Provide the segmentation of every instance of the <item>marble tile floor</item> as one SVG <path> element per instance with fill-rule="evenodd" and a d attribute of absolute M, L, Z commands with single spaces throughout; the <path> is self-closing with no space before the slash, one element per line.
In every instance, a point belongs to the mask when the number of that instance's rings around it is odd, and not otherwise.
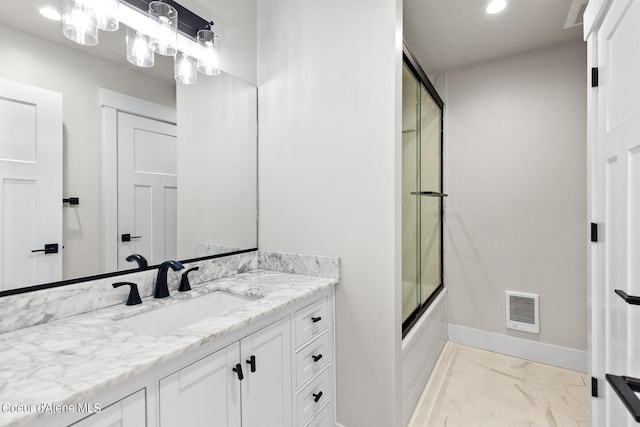
<path fill-rule="evenodd" d="M 408 427 L 547 427 L 587 427 L 587 379 L 585 374 L 448 342 L 420 398 L 409 423 Z"/>

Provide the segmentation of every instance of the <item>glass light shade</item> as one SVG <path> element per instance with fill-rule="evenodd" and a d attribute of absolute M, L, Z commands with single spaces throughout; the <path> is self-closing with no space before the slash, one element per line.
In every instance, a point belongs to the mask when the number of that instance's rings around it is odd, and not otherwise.
<path fill-rule="evenodd" d="M 196 62 L 195 58 L 191 57 L 187 55 L 182 52 L 178 52 L 175 57 L 174 68 L 174 72 L 175 80 L 180 83 L 185 84 L 195 84 L 197 81 L 197 73 Z"/>
<path fill-rule="evenodd" d="M 154 67 L 154 53 L 150 46 L 149 36 L 129 27 L 127 27 L 126 41 L 127 59 L 131 64 L 141 67 Z"/>
<path fill-rule="evenodd" d="M 118 14 L 119 0 L 91 0 L 89 3 L 93 10 L 96 17 L 98 27 L 100 30 L 111 31 L 117 31 L 119 28 Z"/>
<path fill-rule="evenodd" d="M 155 53 L 167 56 L 174 56 L 177 52 L 177 35 L 178 13 L 174 7 L 161 1 L 152 1 L 149 5 L 149 15 L 154 18 L 155 22 L 154 30 L 151 36 L 151 47 Z"/>
<path fill-rule="evenodd" d="M 197 34 L 197 40 L 201 47 L 201 55 L 197 61 L 197 70 L 206 75 L 216 75 L 220 74 L 220 53 L 219 36 L 210 30 L 200 30 Z"/>
<path fill-rule="evenodd" d="M 79 44 L 89 46 L 93 46 L 98 44 L 98 31 L 97 20 L 91 8 L 84 3 L 73 0 L 66 0 L 63 17 L 63 33 L 65 37 Z"/>

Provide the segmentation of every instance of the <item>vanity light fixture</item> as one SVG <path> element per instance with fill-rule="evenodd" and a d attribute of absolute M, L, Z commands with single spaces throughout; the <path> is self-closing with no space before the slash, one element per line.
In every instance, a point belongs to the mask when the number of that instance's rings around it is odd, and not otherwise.
<path fill-rule="evenodd" d="M 87 46 L 93 46 L 98 44 L 98 29 L 96 17 L 91 8 L 83 0 L 66 0 L 64 12 L 62 20 L 63 22 L 63 33 L 65 37 L 79 44 Z"/>
<path fill-rule="evenodd" d="M 197 82 L 196 59 L 182 52 L 178 52 L 175 57 L 174 66 L 174 72 L 175 80 L 180 83 L 185 84 L 194 84 Z"/>
<path fill-rule="evenodd" d="M 506 0 L 493 0 L 487 5 L 486 9 L 486 13 L 489 14 L 494 14 L 498 13 L 502 11 L 506 8 L 507 4 Z"/>
<path fill-rule="evenodd" d="M 119 0 L 84 0 L 92 9 L 96 17 L 98 28 L 105 31 L 117 31 L 119 28 L 118 12 L 119 8 Z"/>
<path fill-rule="evenodd" d="M 60 21 L 62 19 L 62 15 L 55 8 L 51 7 L 43 7 L 39 9 L 39 13 L 44 17 L 48 19 L 56 21 Z"/>
<path fill-rule="evenodd" d="M 174 7 L 162 1 L 152 1 L 149 5 L 149 15 L 155 19 L 155 27 L 151 36 L 151 47 L 155 53 L 167 56 L 173 56 L 177 54 L 177 40 L 178 12 Z"/>
<path fill-rule="evenodd" d="M 155 58 L 154 51 L 151 49 L 149 36 L 136 29 L 127 26 L 126 42 L 127 56 L 127 61 L 132 64 L 137 66 L 146 68 L 154 66 Z"/>
<path fill-rule="evenodd" d="M 197 34 L 197 40 L 202 49 L 201 55 L 197 60 L 197 70 L 203 74 L 208 75 L 216 75 L 220 74 L 220 63 L 219 52 L 220 48 L 219 43 L 219 36 L 212 31 L 213 22 L 210 22 L 207 29 L 199 30 Z"/>

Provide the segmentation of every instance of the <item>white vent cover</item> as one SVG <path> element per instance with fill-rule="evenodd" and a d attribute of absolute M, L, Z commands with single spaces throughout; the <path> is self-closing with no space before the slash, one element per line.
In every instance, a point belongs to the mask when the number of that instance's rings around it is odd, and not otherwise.
<path fill-rule="evenodd" d="M 509 291 L 505 291 L 506 301 L 506 328 L 533 333 L 539 333 L 539 296 L 535 294 Z"/>

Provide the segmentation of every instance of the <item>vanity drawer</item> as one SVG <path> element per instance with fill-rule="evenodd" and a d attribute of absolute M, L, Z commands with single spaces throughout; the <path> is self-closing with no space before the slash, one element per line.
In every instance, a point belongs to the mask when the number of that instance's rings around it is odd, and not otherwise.
<path fill-rule="evenodd" d="M 331 356 L 329 348 L 329 335 L 326 331 L 325 333 L 299 351 L 296 355 L 296 388 L 301 386 L 322 370 L 326 366 L 330 363 Z"/>
<path fill-rule="evenodd" d="M 327 327 L 328 323 L 328 314 L 327 299 L 324 298 L 308 306 L 297 311 L 295 317 L 295 325 L 296 347 L 310 339 L 315 335 L 319 333 Z"/>
<path fill-rule="evenodd" d="M 324 407 L 316 417 L 312 419 L 309 423 L 304 426 L 306 427 L 335 427 L 332 421 L 331 410 L 331 405 L 327 403 Z"/>
<path fill-rule="evenodd" d="M 330 369 L 326 368 L 319 376 L 300 392 L 296 395 L 297 426 L 305 426 L 312 418 L 319 414 L 331 399 Z"/>

